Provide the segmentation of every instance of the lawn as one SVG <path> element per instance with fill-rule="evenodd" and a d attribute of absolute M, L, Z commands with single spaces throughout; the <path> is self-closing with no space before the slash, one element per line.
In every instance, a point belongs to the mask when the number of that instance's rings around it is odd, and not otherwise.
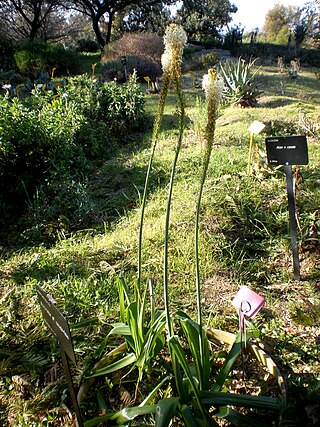
<path fill-rule="evenodd" d="M 204 322 L 209 326 L 236 333 L 239 327 L 237 313 L 230 302 L 241 286 L 246 285 L 265 298 L 265 306 L 252 323 L 267 351 L 277 364 L 286 382 L 290 414 L 294 423 L 304 420 L 311 425 L 312 416 L 319 418 L 320 341 L 320 212 L 320 180 L 319 121 L 320 113 L 319 82 L 313 69 L 302 68 L 297 80 L 290 80 L 275 67 L 260 68 L 257 81 L 261 93 L 257 107 L 248 109 L 222 105 L 217 123 L 216 135 L 202 202 L 200 240 L 200 265 Z M 137 135 L 130 146 L 121 147 L 110 160 L 101 165 L 90 178 L 90 186 L 95 202 L 91 228 L 68 234 L 61 233 L 53 243 L 37 243 L 25 238 L 27 232 L 13 243 L 8 241 L 1 247 L 0 330 L 0 424 L 4 426 L 73 426 L 70 414 L 72 410 L 61 366 L 58 345 L 50 337 L 43 323 L 36 291 L 37 284 L 54 297 L 57 305 L 70 323 L 78 365 L 73 368 L 74 381 L 79 386 L 96 360 L 100 344 L 110 330 L 112 323 L 119 321 L 118 277 L 123 276 L 130 285 L 135 282 L 137 270 L 138 236 L 144 180 L 150 153 L 151 125 L 157 110 L 158 95 L 145 95 L 150 126 L 146 133 Z M 186 127 L 174 185 L 169 240 L 169 297 L 172 310 L 183 310 L 194 318 L 196 307 L 194 252 L 194 218 L 203 152 L 201 132 L 203 97 L 199 78 L 194 84 L 186 77 Z M 163 255 L 165 211 L 171 167 L 177 135 L 175 98 L 170 93 L 152 170 L 145 220 L 142 251 L 142 283 L 152 276 L 155 288 L 155 305 L 163 309 Z M 293 277 L 285 176 L 281 168 L 271 169 L 265 161 L 265 137 L 269 135 L 285 136 L 307 134 L 310 164 L 295 168 L 301 280 L 296 282 Z M 271 375 L 254 372 L 248 360 L 245 386 L 238 371 L 231 375 L 227 386 L 234 392 L 241 393 L 246 388 L 255 394 L 274 392 Z M 131 374 L 123 383 L 114 375 L 109 375 L 99 384 L 109 407 L 114 408 L 124 392 L 132 393 L 134 378 Z M 254 120 L 262 121 L 267 128 L 255 138 L 256 149 L 252 161 L 252 175 L 246 175 L 250 134 L 248 128 Z M 85 417 L 97 415 L 96 395 L 92 390 L 84 404 Z M 139 400 L 151 379 L 146 379 Z M 110 347 L 119 343 L 111 340 Z M 142 425 L 153 425 L 150 420 Z"/>

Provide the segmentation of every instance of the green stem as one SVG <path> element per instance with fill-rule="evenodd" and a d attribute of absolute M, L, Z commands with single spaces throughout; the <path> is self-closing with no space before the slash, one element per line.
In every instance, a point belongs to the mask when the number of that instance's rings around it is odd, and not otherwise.
<path fill-rule="evenodd" d="M 141 280 L 142 260 L 142 246 L 143 230 L 145 211 L 146 202 L 149 184 L 150 178 L 150 174 L 153 162 L 155 150 L 157 145 L 159 133 L 163 115 L 164 109 L 170 83 L 170 77 L 166 74 L 164 74 L 162 84 L 158 106 L 158 109 L 154 125 L 152 136 L 153 145 L 151 155 L 149 161 L 147 172 L 145 180 L 142 202 L 141 215 L 139 232 L 138 255 L 138 292 L 140 293 Z"/>
<path fill-rule="evenodd" d="M 207 143 L 203 165 L 203 169 L 202 174 L 196 209 L 195 230 L 195 259 L 196 281 L 196 293 L 198 317 L 198 323 L 200 327 L 200 334 L 199 338 L 200 342 L 200 349 L 201 353 L 200 358 L 203 367 L 205 363 L 204 358 L 206 341 L 204 339 L 203 323 L 202 318 L 201 295 L 201 282 L 200 273 L 199 250 L 199 235 L 200 213 L 201 203 L 205 181 L 206 179 L 211 155 L 214 137 L 217 110 L 217 106 L 208 100 L 208 120 L 206 130 L 206 135 Z"/>
<path fill-rule="evenodd" d="M 179 101 L 179 105 L 180 109 L 179 114 L 179 135 L 172 167 L 170 180 L 168 197 L 167 204 L 165 226 L 164 249 L 164 271 L 163 275 L 164 285 L 164 302 L 166 315 L 167 327 L 169 337 L 173 336 L 173 331 L 171 321 L 169 307 L 169 300 L 168 296 L 169 292 L 168 268 L 169 232 L 170 216 L 173 186 L 174 181 L 177 162 L 180 150 L 182 143 L 184 127 L 185 112 L 184 101 L 183 95 L 181 87 L 181 83 L 179 75 L 175 75 L 174 80 L 175 86 Z"/>

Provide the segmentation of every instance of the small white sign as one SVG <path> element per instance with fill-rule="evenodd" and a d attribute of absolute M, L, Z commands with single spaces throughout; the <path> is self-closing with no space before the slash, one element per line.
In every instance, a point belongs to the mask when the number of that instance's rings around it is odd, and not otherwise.
<path fill-rule="evenodd" d="M 261 122 L 257 121 L 253 121 L 253 122 L 250 126 L 248 130 L 252 133 L 257 135 L 258 134 L 265 128 L 265 124 L 264 124 Z"/>

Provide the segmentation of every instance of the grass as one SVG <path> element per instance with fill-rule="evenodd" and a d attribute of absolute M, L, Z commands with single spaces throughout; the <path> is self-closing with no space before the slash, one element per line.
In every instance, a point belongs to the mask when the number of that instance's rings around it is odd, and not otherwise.
<path fill-rule="evenodd" d="M 320 378 L 319 329 L 320 184 L 319 126 L 319 100 L 315 95 L 319 84 L 312 70 L 303 70 L 295 83 L 281 76 L 274 67 L 262 68 L 257 81 L 264 90 L 257 108 L 245 109 L 225 107 L 219 119 L 215 143 L 203 200 L 201 218 L 200 252 L 205 320 L 212 326 L 235 332 L 238 327 L 237 317 L 230 302 L 241 285 L 246 284 L 266 298 L 266 305 L 255 321 L 272 357 L 276 360 L 287 382 L 293 400 L 313 378 Z M 92 367 L 95 352 L 113 322 L 119 320 L 119 312 L 116 279 L 121 273 L 130 282 L 136 275 L 141 196 L 149 154 L 149 133 L 140 137 L 131 148 L 121 148 L 112 159 L 104 163 L 91 178 L 90 188 L 96 203 L 91 228 L 71 235 L 62 235 L 51 245 L 27 242 L 17 247 L 8 244 L 1 247 L 0 330 L 0 423 L 4 426 L 50 426 L 50 416 L 61 426 L 72 425 L 68 412 L 64 381 L 60 366 L 58 346 L 49 337 L 42 322 L 35 286 L 39 283 L 44 290 L 52 295 L 71 325 L 78 365 L 74 370 L 75 380 L 78 384 L 87 368 Z M 177 170 L 170 227 L 169 259 L 170 301 L 175 310 L 182 308 L 192 315 L 196 306 L 193 256 L 193 225 L 202 153 L 197 124 L 196 97 L 200 95 L 199 88 L 187 86 L 187 130 Z M 246 175 L 249 134 L 247 129 L 253 120 L 263 120 L 267 125 L 267 134 L 290 134 L 303 132 L 303 124 L 314 123 L 308 140 L 310 164 L 300 168 L 297 191 L 302 281 L 293 281 L 285 181 L 284 173 L 264 168 L 263 156 L 254 157 L 252 177 Z M 154 279 L 157 305 L 162 308 L 162 261 L 165 203 L 176 135 L 175 102 L 171 99 L 165 113 L 164 126 L 156 153 L 146 214 L 143 247 L 143 280 L 150 276 Z M 147 98 L 147 113 L 154 117 L 158 97 L 150 94 Z M 264 133 L 255 139 L 260 151 L 264 151 Z M 90 414 L 91 407 L 88 401 L 86 411 Z M 278 87 L 284 87 L 284 93 L 279 93 Z M 108 377 L 107 383 L 115 380 Z"/>

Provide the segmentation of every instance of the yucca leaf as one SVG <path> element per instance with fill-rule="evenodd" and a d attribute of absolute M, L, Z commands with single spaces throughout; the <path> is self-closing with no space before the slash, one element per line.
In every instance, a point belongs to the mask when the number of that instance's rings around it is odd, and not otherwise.
<path fill-rule="evenodd" d="M 168 427 L 174 415 L 179 401 L 179 397 L 169 397 L 171 398 L 164 399 L 159 401 L 156 406 L 157 406 L 156 415 L 156 419 L 155 421 L 156 427 Z"/>
<path fill-rule="evenodd" d="M 196 421 L 190 407 L 184 404 L 181 410 L 181 413 L 186 427 L 200 427 Z"/>
<path fill-rule="evenodd" d="M 144 335 L 143 330 L 140 329 L 139 319 L 140 313 L 138 309 L 138 303 L 135 301 L 131 303 L 127 309 L 127 319 L 131 334 L 132 338 L 134 342 L 134 350 L 137 355 L 141 353 L 143 346 Z"/>
<path fill-rule="evenodd" d="M 165 382 L 170 380 L 172 378 L 171 376 L 167 376 L 159 383 L 157 385 L 149 394 L 140 404 L 139 406 L 145 406 L 154 396 L 161 388 Z"/>

